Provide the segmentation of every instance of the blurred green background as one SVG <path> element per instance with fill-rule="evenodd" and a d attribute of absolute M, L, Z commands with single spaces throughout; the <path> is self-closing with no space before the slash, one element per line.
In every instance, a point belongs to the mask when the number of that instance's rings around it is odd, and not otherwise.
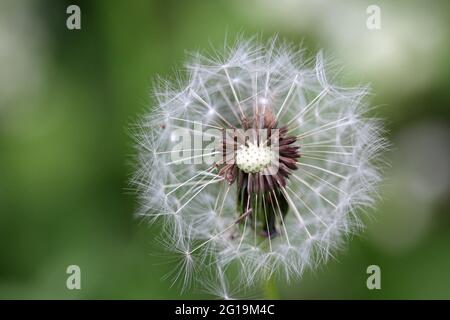
<path fill-rule="evenodd" d="M 222 46 L 226 36 L 232 40 L 240 32 L 250 36 L 259 32 L 266 38 L 276 34 L 297 43 L 302 41 L 312 54 L 320 47 L 344 66 L 345 83 L 371 83 L 373 90 L 372 104 L 379 106 L 374 114 L 384 117 L 394 148 L 387 156 L 392 165 L 382 190 L 383 200 L 367 221 L 367 231 L 349 240 L 348 248 L 319 270 L 306 273 L 302 281 L 289 284 L 277 284 L 278 298 L 356 298 L 383 299 L 450 298 L 450 80 L 449 1 L 334 1 L 256 0 L 80 1 L 31 1 L 1 0 L 0 5 L 0 298 L 62 299 L 95 298 L 123 298 L 152 299 L 209 297 L 201 294 L 183 294 L 161 278 L 174 267 L 156 254 L 159 250 L 154 242 L 157 231 L 135 220 L 136 199 L 127 189 L 127 180 L 132 170 L 133 141 L 126 130 L 152 102 L 150 95 L 152 81 L 157 75 L 172 77 L 174 69 L 181 67 L 186 51 L 207 50 L 211 45 Z M 67 290 L 66 285 L 66 267 L 72 264 L 80 265 L 82 275 L 82 290 Z M 370 291 L 366 286 L 366 267 L 372 264 L 380 265 L 382 274 L 382 289 Z M 81 9 L 81 30 L 68 31 L 66 7 L 77 3 Z M 368 30 L 366 8 L 370 3 L 381 7 L 381 30 Z"/>

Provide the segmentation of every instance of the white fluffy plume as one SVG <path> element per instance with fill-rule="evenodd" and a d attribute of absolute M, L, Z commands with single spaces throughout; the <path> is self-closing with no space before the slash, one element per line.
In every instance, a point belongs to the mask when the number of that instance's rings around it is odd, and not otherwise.
<path fill-rule="evenodd" d="M 366 87 L 341 88 L 329 81 L 335 76 L 325 63 L 321 51 L 312 60 L 305 60 L 301 49 L 273 40 L 266 43 L 256 40 L 240 41 L 211 56 L 195 54 L 187 66 L 186 76 L 173 83 L 162 81 L 155 92 L 156 104 L 141 122 L 137 135 L 139 168 L 131 181 L 138 190 L 141 207 L 139 213 L 150 222 L 162 221 L 163 232 L 159 240 L 179 258 L 174 277 L 186 286 L 193 281 L 203 285 L 207 278 L 213 278 L 221 286 L 217 290 L 223 297 L 230 298 L 229 287 L 227 276 L 237 277 L 235 287 L 250 288 L 276 274 L 288 279 L 300 277 L 306 268 L 312 268 L 327 260 L 347 235 L 353 233 L 361 224 L 358 215 L 367 207 L 373 205 L 379 178 L 380 154 L 387 146 L 378 120 L 367 117 Z M 271 198 L 274 207 L 277 235 L 262 236 L 257 230 L 256 216 L 237 209 L 237 183 L 230 184 L 219 172 L 219 167 L 204 160 L 207 155 L 214 155 L 222 151 L 202 145 L 185 144 L 180 149 L 180 140 L 174 137 L 174 131 L 184 129 L 194 139 L 199 136 L 206 140 L 220 137 L 220 130 L 227 128 L 240 128 L 243 119 L 252 118 L 256 109 L 270 108 L 279 124 L 287 126 L 289 134 L 297 138 L 300 156 L 285 185 L 278 188 L 279 198 L 272 192 L 258 194 L 262 198 Z M 278 198 L 287 204 L 286 214 L 282 214 Z M 210 291 L 214 286 L 209 282 L 206 286 Z M 174 154 L 181 155 L 174 161 Z"/>

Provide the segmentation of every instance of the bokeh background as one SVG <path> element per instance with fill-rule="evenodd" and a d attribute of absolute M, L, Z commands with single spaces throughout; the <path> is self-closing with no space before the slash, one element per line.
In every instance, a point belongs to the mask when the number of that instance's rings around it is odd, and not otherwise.
<path fill-rule="evenodd" d="M 372 83 L 372 104 L 378 106 L 374 114 L 384 117 L 393 149 L 387 156 L 391 164 L 381 191 L 383 198 L 367 221 L 367 231 L 349 240 L 348 247 L 321 269 L 306 273 L 301 282 L 276 285 L 275 298 L 289 298 L 450 299 L 450 81 L 449 2 L 358 0 L 341 1 L 261 0 L 67 1 L 1 0 L 0 5 L 0 298 L 62 299 L 119 298 L 151 299 L 210 298 L 206 294 L 190 293 L 180 295 L 178 288 L 161 279 L 173 266 L 160 256 L 154 241 L 157 230 L 139 222 L 133 215 L 136 208 L 135 198 L 127 189 L 127 180 L 132 169 L 133 141 L 126 129 L 151 105 L 151 82 L 157 75 L 172 77 L 174 69 L 182 66 L 186 51 L 204 50 L 223 45 L 226 36 L 230 41 L 240 33 L 251 36 L 257 33 L 267 38 L 275 34 L 306 46 L 312 54 L 320 47 L 344 66 L 344 83 Z M 66 267 L 72 264 L 80 265 L 82 275 L 82 290 L 66 290 Z M 382 274 L 382 289 L 370 291 L 366 286 L 366 267 L 372 264 L 380 265 Z M 66 29 L 66 7 L 77 3 L 81 9 L 81 31 Z M 376 3 L 381 9 L 381 30 L 368 30 L 366 7 Z"/>

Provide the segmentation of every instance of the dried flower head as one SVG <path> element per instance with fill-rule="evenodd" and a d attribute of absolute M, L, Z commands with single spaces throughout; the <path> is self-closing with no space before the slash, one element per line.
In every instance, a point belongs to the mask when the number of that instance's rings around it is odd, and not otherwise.
<path fill-rule="evenodd" d="M 155 95 L 158 103 L 142 122 L 137 136 L 139 143 L 139 169 L 132 181 L 138 189 L 142 206 L 140 213 L 151 222 L 163 220 L 162 243 L 179 257 L 175 278 L 183 278 L 183 288 L 193 279 L 205 280 L 205 272 L 218 282 L 217 292 L 229 299 L 228 273 L 236 279 L 238 288 L 248 288 L 278 272 L 288 279 L 300 277 L 306 267 L 313 267 L 326 260 L 345 237 L 361 225 L 358 214 L 363 208 L 372 205 L 380 177 L 376 163 L 378 154 L 386 147 L 378 121 L 364 116 L 368 109 L 364 99 L 367 94 L 366 87 L 340 88 L 330 83 L 321 52 L 314 60 L 304 60 L 301 50 L 274 40 L 266 44 L 256 40 L 240 41 L 212 57 L 196 54 L 187 66 L 187 78 L 171 83 L 163 81 Z M 214 288 L 209 281 L 206 288 Z"/>

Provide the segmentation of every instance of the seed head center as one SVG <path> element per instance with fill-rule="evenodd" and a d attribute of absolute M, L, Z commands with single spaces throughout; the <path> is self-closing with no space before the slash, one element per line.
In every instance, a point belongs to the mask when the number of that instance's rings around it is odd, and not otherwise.
<path fill-rule="evenodd" d="M 259 146 L 255 144 L 249 143 L 248 146 L 241 146 L 239 150 L 237 150 L 236 155 L 236 163 L 239 168 L 243 171 L 247 173 L 256 173 L 261 171 L 268 167 L 276 158 L 275 152 L 269 147 L 265 146 Z"/>

